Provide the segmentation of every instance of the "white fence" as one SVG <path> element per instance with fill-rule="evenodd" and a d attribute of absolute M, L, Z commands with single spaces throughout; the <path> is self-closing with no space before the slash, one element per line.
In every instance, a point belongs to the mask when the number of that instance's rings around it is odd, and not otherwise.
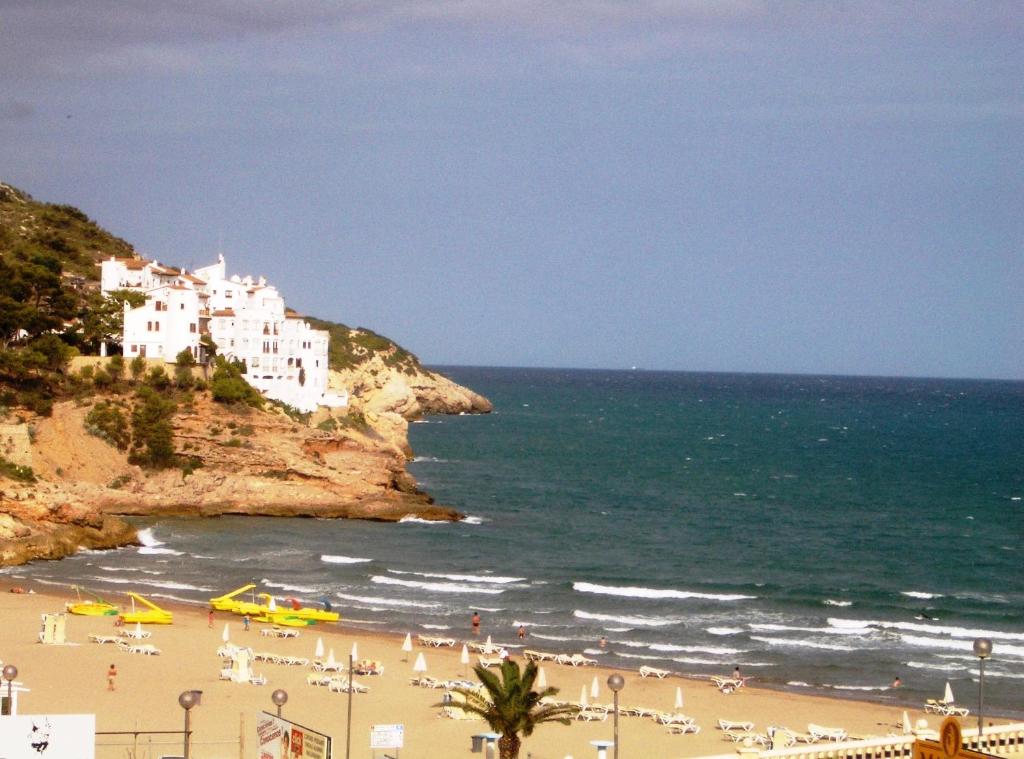
<path fill-rule="evenodd" d="M 916 735 L 897 735 L 861 740 L 806 745 L 774 750 L 762 750 L 752 747 L 739 747 L 738 755 L 744 759 L 909 759 L 913 754 L 913 745 L 916 737 L 937 741 L 938 735 L 934 730 L 919 731 Z M 962 729 L 963 748 L 1000 756 L 1011 757 L 1024 756 L 1024 723 L 986 726 L 979 746 L 977 727 Z M 706 757 L 700 759 L 738 759 L 737 752 Z"/>

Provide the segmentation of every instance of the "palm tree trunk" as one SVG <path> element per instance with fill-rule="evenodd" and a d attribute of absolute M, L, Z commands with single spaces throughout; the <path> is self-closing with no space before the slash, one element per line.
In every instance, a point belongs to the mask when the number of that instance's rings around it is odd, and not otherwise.
<path fill-rule="evenodd" d="M 518 759 L 521 743 L 517 734 L 513 732 L 504 734 L 498 739 L 499 755 L 500 759 Z"/>

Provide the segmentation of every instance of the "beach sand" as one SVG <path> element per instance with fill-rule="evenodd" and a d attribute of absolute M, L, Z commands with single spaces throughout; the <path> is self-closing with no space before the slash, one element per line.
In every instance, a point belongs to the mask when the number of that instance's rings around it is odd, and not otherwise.
<path fill-rule="evenodd" d="M 406 727 L 402 759 L 471 756 L 471 735 L 490 731 L 483 721 L 455 721 L 437 716 L 443 692 L 409 685 L 415 655 L 424 651 L 430 675 L 444 679 L 466 674 L 460 662 L 461 644 L 452 649 L 415 648 L 410 655 L 401 651 L 401 636 L 375 635 L 340 624 L 302 628 L 299 638 L 281 639 L 262 636 L 260 623 L 244 633 L 240 617 L 217 611 L 212 629 L 208 627 L 207 608 L 174 604 L 174 625 L 146 625 L 160 656 L 144 656 L 89 642 L 88 634 L 114 635 L 113 618 L 67 615 L 67 645 L 38 644 L 41 613 L 61 611 L 74 594 L 36 585 L 36 594 L 10 594 L 11 581 L 0 585 L 0 659 L 19 668 L 18 680 L 32 691 L 20 696 L 20 714 L 96 713 L 97 731 L 182 730 L 184 714 L 176 699 L 183 690 L 202 690 L 202 703 L 192 711 L 193 758 L 257 759 L 254 718 L 259 710 L 274 711 L 270 693 L 280 687 L 289 693 L 283 716 L 334 738 L 334 757 L 344 757 L 347 696 L 305 683 L 312 668 L 256 663 L 253 671 L 267 676 L 267 685 L 238 684 L 219 679 L 221 664 L 216 654 L 227 622 L 232 642 L 264 651 L 312 658 L 318 636 L 339 660 L 346 659 L 355 641 L 360 657 L 382 660 L 384 675 L 356 677 L 371 691 L 353 696 L 351 757 L 370 758 L 369 729 L 374 724 L 401 723 Z M 548 683 L 561 689 L 560 698 L 575 701 L 596 676 L 601 688 L 598 703 L 612 703 L 606 680 L 614 670 L 626 677 L 619 704 L 673 710 L 677 686 L 684 690 L 684 712 L 696 718 L 700 734 L 675 736 L 649 718 L 620 717 L 622 757 L 683 757 L 732 753 L 737 748 L 715 727 L 718 719 L 753 721 L 759 733 L 772 723 L 803 732 L 809 723 L 846 728 L 852 736 L 882 736 L 899 731 L 903 707 L 786 693 L 749 686 L 724 696 L 708 680 L 641 678 L 637 672 L 597 667 L 575 668 L 548 663 L 544 667 Z M 590 758 L 597 754 L 590 741 L 613 737 L 612 717 L 604 722 L 541 725 L 524 743 L 521 756 L 537 759 Z M 181 754 L 181 736 L 140 736 L 138 758 Z M 97 736 L 97 759 L 124 759 L 132 736 Z M 496 643 L 515 639 L 514 631 L 488 631 L 485 619 L 481 638 L 492 632 Z M 108 692 L 106 673 L 111 662 L 118 668 L 116 691 Z M 927 717 L 932 728 L 940 720 L 911 709 L 911 720 Z M 444 631 L 456 637 L 471 639 L 468 617 L 465 631 Z M 245 748 L 238 746 L 242 730 Z"/>

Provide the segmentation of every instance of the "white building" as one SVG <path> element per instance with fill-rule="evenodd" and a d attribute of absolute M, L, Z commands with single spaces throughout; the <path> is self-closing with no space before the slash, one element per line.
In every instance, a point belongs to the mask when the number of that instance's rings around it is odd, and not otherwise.
<path fill-rule="evenodd" d="M 243 362 L 246 380 L 266 395 L 308 413 L 319 406 L 346 407 L 348 395 L 328 391 L 328 332 L 314 329 L 303 318 L 286 307 L 282 295 L 262 278 L 227 276 L 223 255 L 215 264 L 197 270 L 191 274 L 146 260 L 111 258 L 102 262 L 101 288 L 104 293 L 124 289 L 146 293 L 146 304 L 134 309 L 125 303 L 123 342 L 124 357 L 160 358 L 172 364 L 182 350 L 188 349 L 199 362 L 205 359 L 200 337 L 209 333 L 222 356 Z"/>

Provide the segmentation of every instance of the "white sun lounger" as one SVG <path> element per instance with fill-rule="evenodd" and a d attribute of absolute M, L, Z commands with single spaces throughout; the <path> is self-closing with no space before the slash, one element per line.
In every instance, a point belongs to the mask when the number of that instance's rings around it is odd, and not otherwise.
<path fill-rule="evenodd" d="M 684 723 L 680 724 L 670 724 L 668 731 L 671 734 L 696 734 L 700 732 L 700 727 L 693 723 Z"/>
<path fill-rule="evenodd" d="M 826 727 L 810 723 L 807 727 L 807 731 L 810 736 L 816 740 L 824 740 L 836 742 L 847 740 L 848 734 L 846 729 Z"/>
<path fill-rule="evenodd" d="M 644 665 L 639 668 L 639 673 L 642 678 L 646 678 L 652 676 L 662 680 L 669 675 L 670 671 Z"/>
<path fill-rule="evenodd" d="M 718 719 L 717 725 L 720 730 L 727 731 L 734 731 L 738 730 L 744 732 L 749 732 L 753 731 L 754 723 L 747 721 L 735 721 L 722 719 Z"/>

